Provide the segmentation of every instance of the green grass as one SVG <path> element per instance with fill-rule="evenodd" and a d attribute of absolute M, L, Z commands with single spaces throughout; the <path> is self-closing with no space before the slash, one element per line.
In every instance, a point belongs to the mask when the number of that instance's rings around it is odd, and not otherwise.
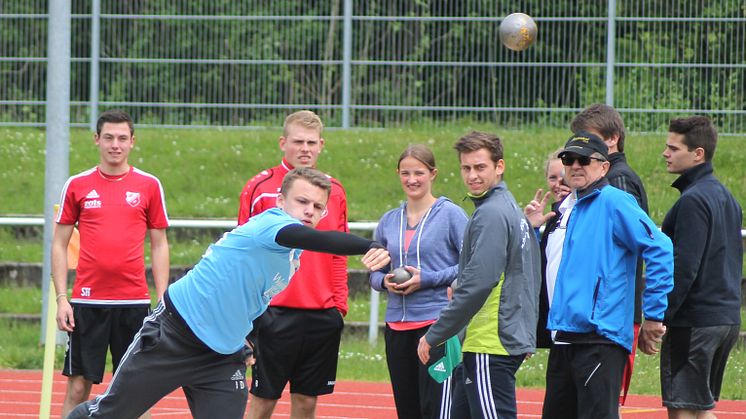
<path fill-rule="evenodd" d="M 495 131 L 505 140 L 506 180 L 519 203 L 527 203 L 534 195 L 535 189 L 544 185 L 543 164 L 547 154 L 564 143 L 568 135 L 567 130 L 530 128 L 520 131 L 501 130 L 489 125 L 473 125 L 462 123 L 437 128 L 422 126 L 382 130 L 326 131 L 326 146 L 320 158 L 319 167 L 343 181 L 348 195 L 349 220 L 354 221 L 376 221 L 387 210 L 398 205 L 403 195 L 394 170 L 400 153 L 409 143 L 427 143 L 436 154 L 439 170 L 434 193 L 449 197 L 469 212 L 473 210 L 471 203 L 463 200 L 464 190 L 458 170 L 458 162 L 452 146 L 456 139 L 471 129 Z M 135 165 L 158 176 L 163 181 L 170 218 L 236 218 L 239 194 L 246 181 L 260 170 L 277 164 L 282 156 L 276 141 L 280 130 L 181 130 L 143 129 L 136 132 L 137 143 L 130 160 Z M 0 128 L 0 181 L 3 196 L 13 198 L 0 200 L 0 215 L 17 214 L 41 215 L 43 211 L 45 152 L 45 135 L 42 130 L 31 128 Z M 644 180 L 649 198 L 652 218 L 659 224 L 679 194 L 670 184 L 676 176 L 667 174 L 660 155 L 665 139 L 663 134 L 641 134 L 629 133 L 626 144 L 627 159 Z M 715 160 L 716 173 L 741 203 L 746 202 L 746 179 L 743 175 L 743 156 L 740 149 L 746 136 L 727 136 L 720 139 Z M 198 233 L 172 228 L 169 232 L 172 265 L 192 265 L 220 234 L 220 230 L 208 230 Z M 7 227 L 0 227 L 0 261 L 40 263 L 42 259 L 41 237 L 31 234 L 21 235 Z M 88 131 L 74 128 L 71 132 L 69 163 L 70 173 L 76 173 L 97 164 L 98 155 Z M 359 266 L 355 258 L 351 258 L 352 266 Z"/>
<path fill-rule="evenodd" d="M 0 287 L 0 313 L 40 314 L 42 308 L 41 297 L 42 292 L 40 288 L 28 287 Z"/>
<path fill-rule="evenodd" d="M 436 194 L 448 196 L 471 212 L 471 204 L 462 200 L 464 189 L 460 179 L 457 159 L 452 147 L 456 139 L 471 129 L 489 130 L 499 134 L 505 142 L 506 179 L 517 200 L 523 204 L 533 197 L 535 189 L 544 185 L 543 164 L 547 154 L 564 143 L 569 134 L 566 129 L 542 129 L 530 128 L 520 131 L 507 131 L 488 125 L 456 124 L 439 128 L 423 127 L 376 130 L 329 131 L 325 133 L 326 145 L 318 166 L 342 181 L 348 193 L 349 218 L 353 221 L 377 220 L 383 212 L 397 205 L 403 197 L 394 169 L 400 152 L 410 143 L 426 143 L 434 150 L 440 172 L 435 187 Z M 277 164 L 282 156 L 276 141 L 280 130 L 258 130 L 246 131 L 141 129 L 136 132 L 137 144 L 130 158 L 133 164 L 159 177 L 163 184 L 170 216 L 174 218 L 189 217 L 236 218 L 239 194 L 246 181 L 260 170 Z M 31 128 L 0 128 L 0 167 L 4 168 L 0 176 L 4 196 L 14 198 L 0 200 L 0 214 L 43 214 L 45 135 L 43 131 Z M 626 148 L 630 163 L 645 181 L 653 219 L 659 223 L 679 193 L 669 186 L 676 177 L 666 173 L 660 156 L 666 135 L 629 133 Z M 746 180 L 742 174 L 743 158 L 739 148 L 744 144 L 744 136 L 729 136 L 720 138 L 715 163 L 718 176 L 742 203 L 746 200 Z M 88 131 L 74 128 L 71 132 L 69 162 L 70 174 L 95 166 L 99 158 Z"/>
<path fill-rule="evenodd" d="M 337 379 L 342 380 L 381 381 L 390 381 L 386 364 L 384 340 L 380 333 L 375 345 L 370 345 L 367 340 L 367 335 L 357 334 L 353 335 L 347 334 L 343 337 L 340 347 L 338 366 Z"/>

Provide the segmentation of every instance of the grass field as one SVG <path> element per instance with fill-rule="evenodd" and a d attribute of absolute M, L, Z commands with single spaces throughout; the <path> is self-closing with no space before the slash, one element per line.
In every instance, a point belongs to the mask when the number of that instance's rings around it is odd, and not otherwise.
<path fill-rule="evenodd" d="M 400 152 L 410 143 L 425 143 L 433 149 L 440 169 L 434 192 L 447 196 L 471 212 L 471 203 L 462 201 L 464 189 L 459 176 L 457 158 L 452 146 L 457 138 L 472 129 L 491 130 L 502 137 L 505 145 L 506 181 L 519 203 L 525 203 L 533 197 L 536 188 L 544 185 L 543 164 L 547 154 L 566 142 L 568 130 L 532 128 L 520 131 L 507 131 L 484 125 L 465 124 L 440 127 L 417 127 L 369 131 L 330 131 L 325 133 L 326 146 L 319 160 L 319 167 L 342 181 L 348 193 L 349 215 L 351 221 L 377 220 L 385 210 L 397 205 L 403 196 L 394 169 Z M 240 190 L 248 179 L 262 169 L 276 165 L 282 157 L 277 142 L 279 130 L 226 131 L 214 130 L 171 130 L 144 129 L 136 131 L 137 143 L 130 158 L 131 163 L 159 177 L 163 184 L 170 216 L 176 218 L 186 217 L 236 218 Z M 0 128 L 0 182 L 6 199 L 0 200 L 0 214 L 43 214 L 45 135 L 42 130 Z M 644 180 L 649 197 L 652 217 L 658 224 L 679 193 L 669 186 L 676 176 L 667 174 L 661 156 L 665 139 L 665 134 L 631 134 L 627 137 L 626 150 L 630 163 Z M 717 174 L 742 203 L 746 198 L 746 179 L 743 175 L 744 156 L 741 152 L 746 136 L 729 136 L 720 138 L 715 163 Z M 95 166 L 99 158 L 88 131 L 75 129 L 71 133 L 69 163 L 70 174 Z"/>
<path fill-rule="evenodd" d="M 348 194 L 349 220 L 354 221 L 376 221 L 387 210 L 398 205 L 403 197 L 394 169 L 400 152 L 410 143 L 426 143 L 435 151 L 439 170 L 434 193 L 449 197 L 469 212 L 473 210 L 471 202 L 463 199 L 465 195 L 452 145 L 457 138 L 473 128 L 497 132 L 505 142 L 506 181 L 519 203 L 524 204 L 532 198 L 536 189 L 544 185 L 543 166 L 546 155 L 564 143 L 569 134 L 566 130 L 529 128 L 521 131 L 505 131 L 492 126 L 463 123 L 436 128 L 427 126 L 381 130 L 330 131 L 325 133 L 326 146 L 319 160 L 319 167 L 341 180 Z M 236 218 L 239 193 L 247 179 L 260 170 L 277 164 L 282 156 L 276 141 L 280 130 L 172 130 L 145 129 L 136 131 L 137 143 L 130 159 L 133 164 L 158 176 L 163 183 L 169 214 L 172 218 Z M 30 128 L 0 128 L 0 185 L 2 196 L 10 198 L 0 200 L 0 215 L 18 214 L 43 215 L 45 151 L 45 135 L 42 130 Z M 670 184 L 676 176 L 667 174 L 660 154 L 665 140 L 665 134 L 630 134 L 626 141 L 627 159 L 645 181 L 652 217 L 658 224 L 679 194 Z M 744 156 L 740 149 L 746 142 L 746 136 L 727 136 L 720 139 L 715 161 L 716 173 L 742 203 L 746 202 L 746 179 L 743 175 Z M 0 227 L 0 262 L 42 262 L 42 249 L 39 229 Z M 197 232 L 171 228 L 169 232 L 172 264 L 191 266 L 222 231 L 207 230 Z M 70 173 L 76 173 L 97 164 L 98 156 L 89 132 L 75 128 L 71 133 L 69 163 Z"/>

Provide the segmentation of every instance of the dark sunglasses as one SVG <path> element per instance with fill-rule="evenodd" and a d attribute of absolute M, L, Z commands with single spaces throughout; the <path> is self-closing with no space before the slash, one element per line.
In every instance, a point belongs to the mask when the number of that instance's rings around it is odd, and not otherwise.
<path fill-rule="evenodd" d="M 596 160 L 601 162 L 605 162 L 606 160 L 594 157 L 582 156 L 570 156 L 566 155 L 561 158 L 562 164 L 566 166 L 572 166 L 576 161 L 582 166 L 587 166 L 591 164 L 591 160 Z"/>

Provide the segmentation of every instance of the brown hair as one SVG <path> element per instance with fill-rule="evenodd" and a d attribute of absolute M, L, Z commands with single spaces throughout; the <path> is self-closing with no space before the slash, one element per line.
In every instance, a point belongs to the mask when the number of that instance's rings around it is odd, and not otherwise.
<path fill-rule="evenodd" d="M 469 153 L 477 151 L 481 149 L 487 149 L 490 153 L 492 162 L 496 163 L 503 158 L 503 146 L 500 138 L 496 135 L 488 133 L 476 131 L 472 131 L 459 139 L 454 146 L 454 149 L 458 152 L 459 156 L 465 153 Z"/>
<path fill-rule="evenodd" d="M 291 125 L 298 125 L 306 128 L 315 130 L 320 134 L 323 130 L 323 124 L 319 116 L 315 113 L 309 110 L 302 110 L 293 113 L 287 116 L 284 122 L 283 131 L 284 136 L 288 136 L 288 127 Z"/>
<path fill-rule="evenodd" d="M 100 135 L 102 128 L 105 123 L 120 123 L 127 122 L 130 132 L 130 136 L 134 135 L 134 128 L 133 121 L 129 114 L 124 111 L 120 109 L 112 109 L 104 112 L 100 115 L 97 121 L 96 130 L 96 134 Z"/>
<path fill-rule="evenodd" d="M 669 132 L 683 135 L 683 142 L 687 147 L 690 152 L 697 148 L 702 148 L 705 153 L 705 161 L 710 162 L 714 156 L 717 142 L 717 131 L 709 118 L 705 116 L 690 116 L 692 117 L 675 118 L 670 121 L 669 126 Z"/>
<path fill-rule="evenodd" d="M 301 179 L 305 180 L 314 186 L 323 189 L 326 193 L 328 197 L 331 192 L 331 182 L 325 174 L 318 170 L 307 167 L 300 167 L 292 170 L 286 174 L 283 180 L 280 192 L 283 196 L 287 196 L 287 193 L 297 179 Z"/>
<path fill-rule="evenodd" d="M 621 115 L 613 107 L 603 104 L 593 104 L 582 111 L 573 119 L 570 125 L 571 131 L 575 132 L 592 130 L 600 133 L 603 139 L 608 138 L 614 135 L 620 136 L 617 143 L 618 150 L 622 153 L 624 149 L 625 129 Z"/>
<path fill-rule="evenodd" d="M 411 157 L 422 163 L 432 172 L 436 168 L 436 164 L 434 155 L 430 149 L 426 146 L 422 144 L 415 144 L 407 147 L 401 154 L 397 163 L 397 169 L 398 169 L 402 160 L 407 157 Z"/>

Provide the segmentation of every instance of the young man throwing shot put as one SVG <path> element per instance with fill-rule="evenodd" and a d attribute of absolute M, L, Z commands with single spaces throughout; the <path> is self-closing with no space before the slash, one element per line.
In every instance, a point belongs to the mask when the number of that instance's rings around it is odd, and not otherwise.
<path fill-rule="evenodd" d="M 299 267 L 302 249 L 347 255 L 364 254 L 362 261 L 370 270 L 377 270 L 391 262 L 388 252 L 378 243 L 349 234 L 333 231 L 314 230 L 325 209 L 331 185 L 325 174 L 309 168 L 298 168 L 285 175 L 277 202 L 277 208 L 270 209 L 224 235 L 221 239 L 209 247 L 198 264 L 185 276 L 170 286 L 151 316 L 147 318 L 124 357 L 108 389 L 95 399 L 78 405 L 68 418 L 102 417 L 109 418 L 134 418 L 178 387 L 182 387 L 194 418 L 243 418 L 249 395 L 245 380 L 246 363 L 253 362 L 251 350 L 244 339 L 252 329 L 252 321 L 265 311 L 272 297 L 283 290 Z"/>

